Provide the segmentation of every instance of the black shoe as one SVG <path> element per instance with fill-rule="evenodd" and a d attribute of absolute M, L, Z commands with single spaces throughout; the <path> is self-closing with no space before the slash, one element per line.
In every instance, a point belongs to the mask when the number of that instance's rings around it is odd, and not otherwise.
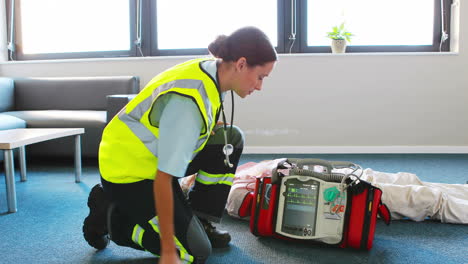
<path fill-rule="evenodd" d="M 89 215 L 85 218 L 82 229 L 85 240 L 87 241 L 89 245 L 99 250 L 106 248 L 109 243 L 109 239 L 107 225 L 107 210 L 109 206 L 109 202 L 105 194 L 101 184 L 96 184 L 92 189 L 89 195 L 87 204 L 90 209 Z"/>
<path fill-rule="evenodd" d="M 231 235 L 226 231 L 221 231 L 216 229 L 211 222 L 205 219 L 200 219 L 200 223 L 201 222 L 210 241 L 213 248 L 226 248 L 231 240 Z"/>
<path fill-rule="evenodd" d="M 196 257 L 195 258 L 193 263 L 196 264 L 205 264 L 206 260 L 206 258 Z"/>

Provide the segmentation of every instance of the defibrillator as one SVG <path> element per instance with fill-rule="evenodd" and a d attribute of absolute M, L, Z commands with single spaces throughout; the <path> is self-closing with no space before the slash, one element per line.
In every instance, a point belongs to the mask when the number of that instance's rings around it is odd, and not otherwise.
<path fill-rule="evenodd" d="M 380 215 L 386 224 L 390 224 L 391 215 L 388 209 L 381 201 L 382 190 L 360 179 L 362 168 L 354 163 L 338 161 L 329 161 L 317 159 L 288 159 L 280 163 L 273 171 L 271 177 L 258 178 L 256 182 L 255 191 L 251 194 L 250 205 L 244 205 L 250 207 L 250 229 L 253 234 L 259 236 L 271 236 L 283 239 L 310 242 L 319 242 L 342 247 L 349 247 L 365 249 L 371 249 L 373 240 L 377 215 Z"/>

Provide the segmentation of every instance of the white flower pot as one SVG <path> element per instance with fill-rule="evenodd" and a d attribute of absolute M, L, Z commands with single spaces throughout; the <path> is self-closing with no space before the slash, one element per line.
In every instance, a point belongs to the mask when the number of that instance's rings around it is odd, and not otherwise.
<path fill-rule="evenodd" d="M 345 53 L 346 47 L 346 40 L 342 39 L 333 39 L 332 41 L 331 50 L 332 48 L 332 53 Z"/>

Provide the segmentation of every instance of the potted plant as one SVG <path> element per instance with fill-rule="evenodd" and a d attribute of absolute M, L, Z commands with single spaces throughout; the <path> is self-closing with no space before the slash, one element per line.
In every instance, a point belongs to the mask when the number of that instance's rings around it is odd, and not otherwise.
<path fill-rule="evenodd" d="M 349 32 L 345 29 L 344 23 L 343 23 L 339 26 L 335 26 L 333 27 L 331 32 L 327 32 L 327 37 L 331 39 L 332 39 L 332 43 L 331 47 L 333 53 L 344 53 L 346 49 L 346 46 L 347 42 L 351 42 L 351 36 L 355 36 Z"/>

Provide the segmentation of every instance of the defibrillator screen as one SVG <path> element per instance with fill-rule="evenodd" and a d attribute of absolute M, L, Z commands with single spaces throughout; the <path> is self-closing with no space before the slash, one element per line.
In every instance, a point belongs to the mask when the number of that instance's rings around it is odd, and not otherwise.
<path fill-rule="evenodd" d="M 319 188 L 320 182 L 313 180 L 309 180 L 304 182 L 297 179 L 288 179 L 285 184 L 286 184 L 285 201 L 281 231 L 287 233 L 299 236 L 315 236 L 315 229 L 318 201 Z"/>

